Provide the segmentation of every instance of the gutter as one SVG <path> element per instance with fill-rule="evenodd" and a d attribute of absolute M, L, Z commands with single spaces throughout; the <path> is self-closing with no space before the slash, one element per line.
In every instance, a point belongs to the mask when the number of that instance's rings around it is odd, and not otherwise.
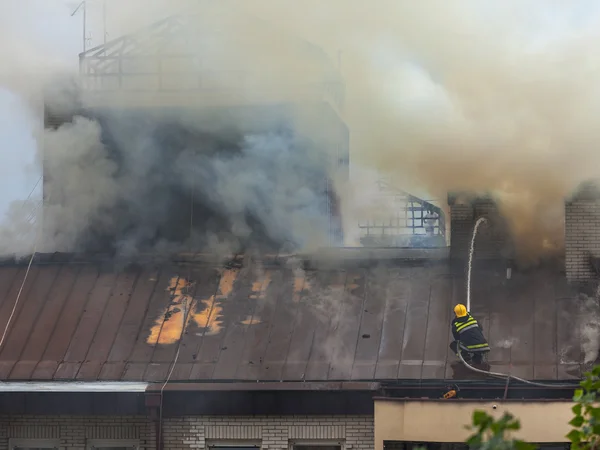
<path fill-rule="evenodd" d="M 236 382 L 220 383 L 208 382 L 204 383 L 184 382 L 171 382 L 165 386 L 164 383 L 150 383 L 147 387 L 147 392 L 160 392 L 162 388 L 164 392 L 173 391 L 181 391 L 185 392 L 196 391 L 198 392 L 205 391 L 213 392 L 218 391 L 232 392 L 281 391 L 378 391 L 380 388 L 380 383 L 376 382 Z"/>
<path fill-rule="evenodd" d="M 435 263 L 446 262 L 449 258 L 449 246 L 428 248 L 406 247 L 324 247 L 309 253 L 267 253 L 261 254 L 258 260 L 269 266 L 280 266 L 288 264 L 292 260 L 296 260 L 304 265 L 313 266 L 337 264 L 400 263 L 430 262 Z M 203 264 L 214 266 L 231 265 L 235 266 L 243 264 L 246 254 L 237 254 L 221 255 L 207 252 L 170 254 L 144 253 L 136 256 L 134 260 L 126 258 L 118 258 L 110 254 L 60 253 L 36 253 L 33 260 L 33 265 L 62 264 L 158 264 L 163 263 L 186 264 Z M 30 255 L 19 258 L 12 256 L 0 257 L 0 266 L 13 266 L 26 265 Z"/>
<path fill-rule="evenodd" d="M 421 398 L 404 398 L 382 397 L 377 396 L 372 399 L 377 402 L 415 403 L 430 402 L 455 403 L 461 403 L 465 404 L 469 403 L 486 404 L 496 401 L 504 403 L 573 403 L 573 399 L 553 399 L 543 398 L 529 399 L 525 398 L 519 399 L 518 398 L 512 399 L 498 399 L 490 398 L 486 399 L 476 398 L 453 398 L 450 400 L 442 398 L 429 398 L 425 397 Z"/>
<path fill-rule="evenodd" d="M 443 388 L 449 384 L 454 384 L 459 385 L 461 389 L 504 389 L 506 384 L 506 380 L 492 377 L 487 378 L 462 379 L 455 378 L 441 379 L 408 379 L 386 380 L 380 381 L 381 387 L 385 389 L 422 389 Z M 544 387 L 538 386 L 530 385 L 517 380 L 511 379 L 511 389 L 526 388 L 531 390 L 552 389 L 565 389 L 565 384 L 572 383 L 575 389 L 583 379 L 577 378 L 566 379 L 552 380 L 530 380 L 537 382 L 544 383 Z"/>
<path fill-rule="evenodd" d="M 0 392 L 20 392 L 24 393 L 33 392 L 55 392 L 78 393 L 98 393 L 102 392 L 111 393 L 145 393 L 149 384 L 142 382 L 88 382 L 64 381 L 29 382 L 0 382 Z"/>

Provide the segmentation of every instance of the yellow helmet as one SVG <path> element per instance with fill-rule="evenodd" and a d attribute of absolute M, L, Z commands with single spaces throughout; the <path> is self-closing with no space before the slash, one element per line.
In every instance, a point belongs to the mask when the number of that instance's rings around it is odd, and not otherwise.
<path fill-rule="evenodd" d="M 454 308 L 454 312 L 457 318 L 458 317 L 463 317 L 467 315 L 467 311 L 466 307 L 462 304 L 457 304 Z"/>

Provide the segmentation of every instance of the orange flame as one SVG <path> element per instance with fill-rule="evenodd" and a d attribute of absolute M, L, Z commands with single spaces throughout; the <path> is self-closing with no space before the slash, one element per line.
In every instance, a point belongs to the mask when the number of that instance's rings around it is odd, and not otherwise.
<path fill-rule="evenodd" d="M 147 343 L 152 345 L 161 344 L 171 344 L 175 343 L 179 340 L 185 326 L 185 308 L 189 308 L 192 303 L 192 297 L 185 291 L 190 288 L 193 284 L 186 279 L 175 276 L 170 279 L 169 284 L 166 290 L 171 292 L 171 303 L 156 320 L 147 339 Z"/>

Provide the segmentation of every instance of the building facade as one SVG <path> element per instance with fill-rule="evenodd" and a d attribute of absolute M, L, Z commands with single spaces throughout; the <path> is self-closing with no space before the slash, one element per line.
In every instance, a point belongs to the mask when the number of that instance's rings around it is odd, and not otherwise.
<path fill-rule="evenodd" d="M 373 415 L 320 415 L 192 416 L 163 418 L 159 436 L 155 422 L 146 416 L 50 415 L 10 415 L 0 417 L 0 446 L 7 449 L 156 449 L 160 438 L 163 449 L 221 449 L 332 450 L 355 449 L 364 450 L 407 449 L 417 446 L 433 449 L 450 448 L 466 448 L 463 443 L 471 433 L 464 425 L 469 424 L 474 410 L 483 410 L 499 418 L 507 411 L 520 419 L 522 427 L 517 436 L 525 441 L 537 444 L 539 449 L 568 448 L 566 435 L 570 430 L 568 423 L 572 417 L 570 401 L 541 402 L 529 401 L 451 401 L 378 398 L 374 400 L 375 408 Z"/>
<path fill-rule="evenodd" d="M 302 450 L 311 448 L 327 450 L 342 449 L 373 450 L 373 416 L 325 416 L 321 417 L 297 415 L 293 416 L 195 416 L 165 419 L 163 427 L 165 449 L 206 449 L 232 448 L 241 450 L 248 449 L 297 449 Z M 89 416 L 11 416 L 0 419 L 0 444 L 3 449 L 31 449 L 35 448 L 78 449 L 156 449 L 156 433 L 154 423 L 145 416 L 113 416 L 109 417 Z"/>

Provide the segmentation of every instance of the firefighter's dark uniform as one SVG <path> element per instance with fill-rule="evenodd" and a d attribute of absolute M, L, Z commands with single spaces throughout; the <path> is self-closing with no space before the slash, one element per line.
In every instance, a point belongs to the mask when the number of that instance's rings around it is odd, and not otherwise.
<path fill-rule="evenodd" d="M 462 353 L 464 358 L 469 359 L 471 353 L 475 362 L 481 362 L 483 355 L 491 350 L 483 334 L 481 327 L 471 314 L 467 312 L 467 315 L 462 317 L 455 317 L 452 322 L 452 331 L 455 341 L 450 344 L 450 348 L 457 354 L 457 343 L 459 340 Z"/>

